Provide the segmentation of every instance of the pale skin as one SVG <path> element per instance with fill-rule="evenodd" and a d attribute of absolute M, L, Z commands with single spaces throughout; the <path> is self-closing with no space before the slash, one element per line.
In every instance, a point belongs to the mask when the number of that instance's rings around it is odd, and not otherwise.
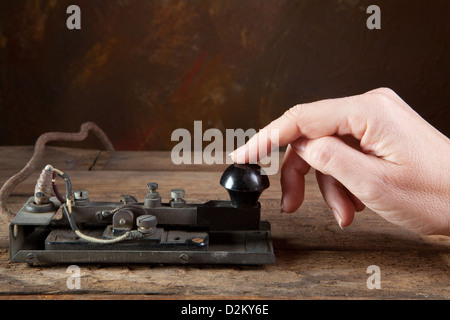
<path fill-rule="evenodd" d="M 368 207 L 385 219 L 401 227 L 423 235 L 443 235 L 450 236 L 450 140 L 429 124 L 412 109 L 392 90 L 385 88 L 380 88 L 361 95 L 297 105 L 291 108 L 262 130 L 279 130 L 279 141 L 270 141 L 270 135 L 263 135 L 269 138 L 261 139 L 257 133 L 247 144 L 230 154 L 231 158 L 238 163 L 244 163 L 278 147 L 287 146 L 285 156 L 281 170 L 281 186 L 282 190 L 281 211 L 291 213 L 297 210 L 303 202 L 305 189 L 305 176 L 312 168 L 316 169 L 316 178 L 325 201 L 332 211 L 337 222 L 341 228 L 348 226 L 352 223 L 355 213 Z"/>

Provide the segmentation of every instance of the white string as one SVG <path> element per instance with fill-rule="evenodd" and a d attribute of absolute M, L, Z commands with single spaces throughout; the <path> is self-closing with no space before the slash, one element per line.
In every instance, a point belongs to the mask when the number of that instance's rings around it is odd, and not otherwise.
<path fill-rule="evenodd" d="M 84 234 L 79 230 L 75 230 L 74 232 L 81 238 L 87 241 L 100 244 L 110 244 L 114 243 L 119 242 L 126 239 L 130 234 L 130 232 L 127 232 L 121 236 L 117 237 L 113 239 L 100 239 L 89 236 Z"/>

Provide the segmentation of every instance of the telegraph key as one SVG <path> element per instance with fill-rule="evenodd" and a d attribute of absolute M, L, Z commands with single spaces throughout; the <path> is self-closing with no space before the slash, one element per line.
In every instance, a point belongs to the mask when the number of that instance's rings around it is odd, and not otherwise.
<path fill-rule="evenodd" d="M 184 189 L 172 189 L 170 201 L 164 203 L 158 191 L 158 183 L 152 182 L 147 184 L 148 191 L 143 202 L 139 202 L 134 196 L 126 195 L 118 202 L 93 202 L 89 200 L 88 190 L 72 192 L 72 184 L 67 174 L 49 165 L 44 168 L 37 182 L 34 194 L 21 209 L 10 224 L 10 254 L 12 262 L 26 262 L 30 264 L 79 263 L 219 264 L 259 265 L 275 263 L 269 222 L 260 220 L 261 205 L 258 200 L 262 192 L 269 187 L 269 179 L 258 164 L 233 164 L 227 168 L 220 179 L 220 183 L 229 193 L 230 201 L 213 200 L 200 204 L 191 204 L 184 201 L 185 193 Z M 55 182 L 57 176 L 63 179 L 65 184 L 65 195 L 60 194 Z M 61 209 L 63 217 L 56 219 L 55 215 Z"/>

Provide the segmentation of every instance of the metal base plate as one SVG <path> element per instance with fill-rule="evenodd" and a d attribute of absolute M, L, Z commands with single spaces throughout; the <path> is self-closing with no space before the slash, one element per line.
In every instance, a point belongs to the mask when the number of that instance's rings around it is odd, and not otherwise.
<path fill-rule="evenodd" d="M 253 265 L 274 264 L 275 260 L 270 233 L 270 224 L 263 220 L 259 230 L 243 231 L 223 231 L 209 232 L 178 230 L 162 230 L 152 238 L 136 240 L 131 240 L 109 245 L 98 245 L 81 240 L 70 229 L 56 229 L 51 231 L 46 238 L 44 250 L 20 250 L 11 258 L 13 262 L 27 262 L 31 264 L 78 263 L 138 263 L 161 264 L 224 264 Z M 91 236 L 101 237 L 105 230 L 99 229 L 89 231 Z"/>

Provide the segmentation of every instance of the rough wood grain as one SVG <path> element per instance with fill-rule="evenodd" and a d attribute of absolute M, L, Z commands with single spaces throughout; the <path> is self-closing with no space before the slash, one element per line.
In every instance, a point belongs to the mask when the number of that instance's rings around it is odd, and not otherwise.
<path fill-rule="evenodd" d="M 6 297 L 69 298 L 73 299 L 133 297 L 158 298 L 208 298 L 221 299 L 246 298 L 287 299 L 346 298 L 393 299 L 448 299 L 450 287 L 450 239 L 446 237 L 422 237 L 394 226 L 367 209 L 357 215 L 353 224 L 343 231 L 337 225 L 322 198 L 312 173 L 306 176 L 307 190 L 304 205 L 294 214 L 280 214 L 279 209 L 280 196 L 279 175 L 271 176 L 271 187 L 262 194 L 262 218 L 271 222 L 274 247 L 277 260 L 277 265 L 263 267 L 127 265 L 81 265 L 81 290 L 69 290 L 66 285 L 68 265 L 29 267 L 25 264 L 14 264 L 9 261 L 7 225 L 3 218 L 0 230 L 0 295 Z M 146 193 L 146 182 L 157 181 L 163 200 L 167 201 L 171 189 L 177 187 L 186 188 L 186 201 L 193 203 L 203 202 L 212 199 L 228 199 L 227 192 L 218 184 L 221 174 L 219 168 L 194 170 L 173 168 L 169 153 L 131 153 L 103 154 L 103 164 L 85 165 L 96 150 L 74 150 L 53 148 L 56 163 L 64 164 L 67 159 L 76 159 L 74 168 L 66 168 L 75 189 L 88 189 L 92 200 L 118 200 L 122 194 L 131 194 L 142 200 Z M 5 154 L 11 153 L 16 161 L 30 152 L 25 148 L 0 148 L 2 163 L 0 170 L 0 183 L 6 180 L 18 167 L 6 160 Z M 9 207 L 17 211 L 31 194 L 38 172 L 17 187 L 10 198 Z M 366 285 L 367 277 L 366 270 L 369 265 L 378 265 L 381 270 L 381 290 L 369 290 Z"/>
<path fill-rule="evenodd" d="M 102 151 L 98 150 L 80 149 L 61 147 L 56 147 L 46 146 L 43 157 L 36 168 L 42 168 L 47 164 L 51 163 L 56 167 L 62 170 L 89 170 L 94 165 L 96 160 L 100 155 Z M 34 149 L 32 146 L 0 146 L 0 170 L 13 170 L 20 171 L 25 166 L 32 156 Z"/>

